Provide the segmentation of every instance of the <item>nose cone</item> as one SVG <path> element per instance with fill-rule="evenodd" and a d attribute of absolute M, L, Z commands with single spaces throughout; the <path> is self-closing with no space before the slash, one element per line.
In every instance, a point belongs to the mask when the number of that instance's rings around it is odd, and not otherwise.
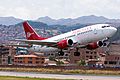
<path fill-rule="evenodd" d="M 111 33 L 113 33 L 113 35 L 117 32 L 117 28 L 113 27 L 111 27 Z"/>
<path fill-rule="evenodd" d="M 112 37 L 117 31 L 118 30 L 114 27 L 111 27 L 108 29 L 109 37 Z"/>

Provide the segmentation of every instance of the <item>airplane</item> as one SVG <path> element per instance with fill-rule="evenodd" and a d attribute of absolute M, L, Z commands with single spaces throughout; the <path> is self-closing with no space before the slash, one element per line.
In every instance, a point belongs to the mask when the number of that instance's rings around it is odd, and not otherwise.
<path fill-rule="evenodd" d="M 64 51 L 62 50 L 65 50 L 71 47 L 72 47 L 76 48 L 76 52 L 74 52 L 75 57 L 80 55 L 80 52 L 78 52 L 78 48 L 80 47 L 82 48 L 86 48 L 90 50 L 92 50 L 106 45 L 105 40 L 111 37 L 115 34 L 117 30 L 116 28 L 111 26 L 108 24 L 97 24 L 88 26 L 75 30 L 69 32 L 54 36 L 49 38 L 45 38 L 37 34 L 36 32 L 28 22 L 29 21 L 24 21 L 23 24 L 24 29 L 26 37 L 26 39 L 16 39 L 16 41 L 24 42 L 32 46 L 28 48 L 32 49 L 31 50 L 45 53 L 46 52 L 58 52 L 59 56 L 63 56 L 64 55 Z"/>

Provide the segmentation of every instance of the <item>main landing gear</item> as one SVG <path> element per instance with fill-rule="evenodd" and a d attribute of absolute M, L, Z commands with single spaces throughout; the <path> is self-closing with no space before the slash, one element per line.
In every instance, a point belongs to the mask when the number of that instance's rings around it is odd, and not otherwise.
<path fill-rule="evenodd" d="M 58 52 L 59 57 L 60 56 L 64 56 L 64 52 L 62 50 Z"/>
<path fill-rule="evenodd" d="M 76 48 L 76 52 L 74 52 L 74 56 L 80 56 L 80 52 L 78 52 L 78 49 L 80 48 Z M 63 53 L 62 48 L 58 53 L 59 56 L 64 56 L 64 51 Z"/>
<path fill-rule="evenodd" d="M 80 52 L 78 52 L 78 49 L 80 48 L 76 48 L 76 52 L 74 52 L 74 56 L 80 56 Z"/>

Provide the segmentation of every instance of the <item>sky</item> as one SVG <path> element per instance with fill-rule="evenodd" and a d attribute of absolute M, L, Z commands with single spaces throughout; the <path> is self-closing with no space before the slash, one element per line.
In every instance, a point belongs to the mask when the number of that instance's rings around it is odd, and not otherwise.
<path fill-rule="evenodd" d="M 1 0 L 0 3 L 0 17 L 6 17 L 11 16 L 22 19 L 27 20 L 34 20 L 40 17 L 48 16 L 54 19 L 67 18 L 76 18 L 78 17 L 91 15 L 102 16 L 112 19 L 120 19 L 120 0 Z"/>

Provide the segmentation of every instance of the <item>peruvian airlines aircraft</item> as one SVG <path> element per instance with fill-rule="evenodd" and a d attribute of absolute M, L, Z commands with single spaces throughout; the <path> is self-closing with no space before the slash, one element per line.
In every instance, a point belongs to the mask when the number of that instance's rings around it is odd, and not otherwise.
<path fill-rule="evenodd" d="M 82 28 L 72 31 L 62 34 L 52 37 L 48 38 L 41 37 L 41 36 L 37 34 L 35 30 L 31 27 L 27 21 L 26 21 L 22 23 L 24 24 L 23 25 L 26 36 L 27 39 L 17 39 L 17 41 L 25 42 L 26 43 L 32 45 L 31 48 L 31 49 L 41 52 L 58 52 L 60 56 L 64 55 L 64 54 L 63 50 L 69 48 L 69 47 L 73 47 L 77 49 L 76 50 L 74 53 L 75 56 L 79 56 L 80 54 L 80 52 L 78 52 L 78 46 L 81 47 L 83 47 L 91 50 L 105 45 L 104 40 L 105 39 L 111 37 L 116 33 L 117 29 L 113 27 L 108 24 L 99 24 L 83 27 L 85 28 Z"/>

